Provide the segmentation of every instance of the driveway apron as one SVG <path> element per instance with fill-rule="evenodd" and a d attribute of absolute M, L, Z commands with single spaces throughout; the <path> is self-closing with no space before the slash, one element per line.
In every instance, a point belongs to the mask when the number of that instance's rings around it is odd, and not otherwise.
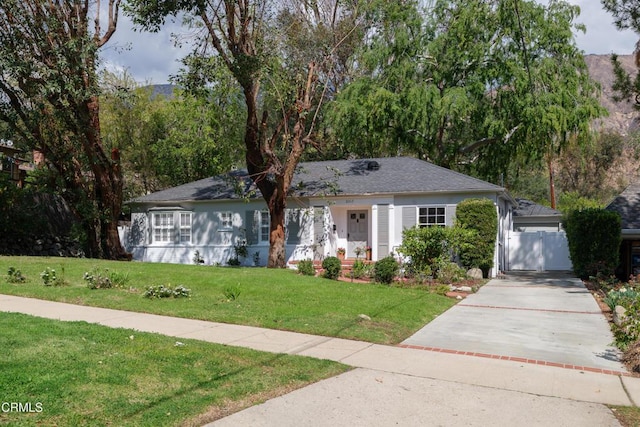
<path fill-rule="evenodd" d="M 532 363 L 557 365 L 579 369 L 626 371 L 620 361 L 620 353 L 612 344 L 614 339 L 607 321 L 593 297 L 580 280 L 565 272 L 520 272 L 508 274 L 505 279 L 494 279 L 428 324 L 400 345 L 430 350 L 525 361 Z"/>

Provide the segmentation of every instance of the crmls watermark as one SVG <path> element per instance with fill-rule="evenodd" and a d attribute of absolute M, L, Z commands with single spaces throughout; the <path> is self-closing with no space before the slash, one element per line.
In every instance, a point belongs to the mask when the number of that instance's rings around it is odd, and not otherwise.
<path fill-rule="evenodd" d="M 28 402 L 2 402 L 0 405 L 0 412 L 5 413 L 39 413 L 43 411 L 43 406 L 41 402 L 34 402 L 36 403 Z"/>

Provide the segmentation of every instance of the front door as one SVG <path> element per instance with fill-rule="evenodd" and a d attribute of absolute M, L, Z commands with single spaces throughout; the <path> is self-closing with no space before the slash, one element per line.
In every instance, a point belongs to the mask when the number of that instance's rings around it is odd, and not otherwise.
<path fill-rule="evenodd" d="M 361 259 L 365 257 L 365 250 L 368 244 L 368 212 L 365 210 L 361 211 L 347 211 L 348 218 L 347 251 L 347 257 L 352 258 L 356 258 L 356 248 L 360 248 L 362 251 L 360 254 Z"/>

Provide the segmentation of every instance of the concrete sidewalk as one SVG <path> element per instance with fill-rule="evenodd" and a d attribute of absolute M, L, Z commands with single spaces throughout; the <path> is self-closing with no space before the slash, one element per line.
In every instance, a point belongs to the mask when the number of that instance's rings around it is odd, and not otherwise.
<path fill-rule="evenodd" d="M 338 361 L 359 369 L 318 383 L 235 414 L 216 423 L 222 425 L 421 425 L 430 424 L 453 425 L 566 425 L 595 426 L 618 425 L 610 410 L 601 404 L 634 405 L 640 402 L 640 380 L 612 370 L 575 369 L 538 364 L 539 361 L 470 356 L 454 352 L 447 352 L 389 346 L 289 332 L 66 304 L 4 295 L 0 295 L 0 311 L 25 313 L 41 317 L 71 321 L 84 321 L 112 327 L 120 327 L 159 333 L 180 338 L 190 338 L 272 352 L 294 354 Z"/>

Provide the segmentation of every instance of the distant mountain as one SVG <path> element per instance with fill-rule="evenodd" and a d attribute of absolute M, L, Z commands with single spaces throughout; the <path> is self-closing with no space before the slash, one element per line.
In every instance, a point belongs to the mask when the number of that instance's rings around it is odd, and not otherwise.
<path fill-rule="evenodd" d="M 162 96 L 169 99 L 173 97 L 173 91 L 178 87 L 171 84 L 155 84 L 153 85 L 143 86 L 146 88 L 151 88 L 152 92 L 152 97 Z"/>
<path fill-rule="evenodd" d="M 640 111 L 635 111 L 633 101 L 625 101 L 617 102 L 613 100 L 614 93 L 612 88 L 614 80 L 613 66 L 610 55 L 586 55 L 585 60 L 591 77 L 601 85 L 602 92 L 600 98 L 600 102 L 609 112 L 609 116 L 596 121 L 595 125 L 604 129 L 618 132 L 623 135 L 640 128 Z M 619 60 L 623 67 L 634 78 L 637 71 L 634 55 L 620 55 Z"/>

